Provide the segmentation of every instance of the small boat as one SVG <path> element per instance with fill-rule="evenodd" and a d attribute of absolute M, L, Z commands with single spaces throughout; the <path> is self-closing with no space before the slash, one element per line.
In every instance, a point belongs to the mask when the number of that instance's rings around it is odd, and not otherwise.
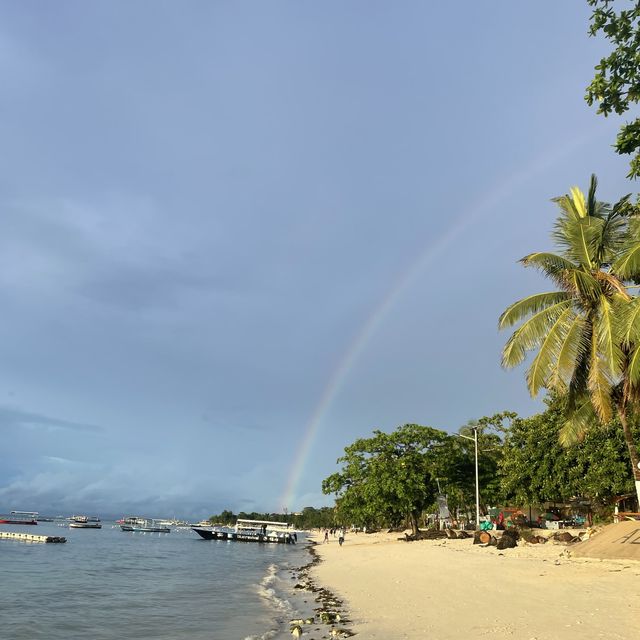
<path fill-rule="evenodd" d="M 161 524 L 153 519 L 135 516 L 124 517 L 120 522 L 121 530 L 127 532 L 147 532 L 170 533 L 171 529 L 167 526 Z"/>
<path fill-rule="evenodd" d="M 10 515 L 0 515 L 0 524 L 23 525 L 37 525 L 38 512 L 22 511 L 11 511 Z"/>
<path fill-rule="evenodd" d="M 70 528 L 87 529 L 101 529 L 102 525 L 98 517 L 80 516 L 76 515 L 71 517 L 71 520 L 69 526 Z"/>
<path fill-rule="evenodd" d="M 206 526 L 193 526 L 192 530 L 205 540 L 222 540 L 246 542 L 272 543 L 295 544 L 297 540 L 297 532 L 284 523 L 279 522 L 238 519 L 234 527 Z"/>

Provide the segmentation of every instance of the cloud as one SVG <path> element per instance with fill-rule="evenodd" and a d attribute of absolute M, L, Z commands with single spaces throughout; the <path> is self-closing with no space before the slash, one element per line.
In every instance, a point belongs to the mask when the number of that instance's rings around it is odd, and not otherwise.
<path fill-rule="evenodd" d="M 6 406 L 0 406 L 0 428 L 44 429 L 50 432 L 56 430 L 77 432 L 92 433 L 96 434 L 104 432 L 104 428 L 94 425 L 66 420 L 26 411 Z"/>
<path fill-rule="evenodd" d="M 78 288 L 81 294 L 89 298 L 111 305 L 136 310 L 145 308 L 172 307 L 183 293 L 219 290 L 223 284 L 222 280 L 211 276 L 182 271 L 178 265 L 174 268 L 150 265 L 145 266 L 119 265 L 89 279 Z"/>
<path fill-rule="evenodd" d="M 64 294 L 98 302 L 104 305 L 136 312 L 174 307 L 192 292 L 201 297 L 208 292 L 236 296 L 249 288 L 254 289 L 256 276 L 252 274 L 250 265 L 228 264 L 223 257 L 229 255 L 228 241 L 207 224 L 184 227 L 154 203 L 153 199 L 137 194 L 98 196 L 89 201 L 70 198 L 50 197 L 4 201 L 4 232 L 0 239 L 0 286 L 19 292 L 31 291 L 39 300 L 42 292 L 55 293 L 57 298 Z M 205 237 L 207 246 L 201 246 Z"/>

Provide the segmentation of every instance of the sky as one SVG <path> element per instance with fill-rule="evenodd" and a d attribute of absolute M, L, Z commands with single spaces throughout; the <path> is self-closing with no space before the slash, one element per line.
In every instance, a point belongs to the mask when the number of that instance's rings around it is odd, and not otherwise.
<path fill-rule="evenodd" d="M 470 419 L 509 409 L 528 416 L 542 409 L 542 400 L 529 398 L 522 369 L 502 371 L 499 352 L 509 335 L 497 332 L 497 317 L 511 302 L 551 285 L 516 263 L 524 254 L 551 248 L 550 230 L 557 211 L 550 199 L 599 175 L 599 199 L 613 201 L 637 188 L 625 178 L 628 163 L 611 149 L 620 120 L 598 116 L 583 98 L 606 42 L 587 37 L 589 8 L 583 0 L 522 2 L 300 1 L 40 1 L 0 2 L 0 510 L 32 509 L 51 514 L 77 512 L 202 517 L 225 509 L 281 512 L 332 503 L 320 490 L 346 445 L 373 432 L 413 422 L 453 432 Z"/>

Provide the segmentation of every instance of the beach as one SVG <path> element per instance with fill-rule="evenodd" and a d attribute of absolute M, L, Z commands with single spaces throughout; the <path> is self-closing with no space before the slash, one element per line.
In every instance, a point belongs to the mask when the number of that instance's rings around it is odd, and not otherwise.
<path fill-rule="evenodd" d="M 426 540 L 407 543 L 397 539 L 403 534 L 393 533 L 360 534 L 348 534 L 342 548 L 334 537 L 325 545 L 319 535 L 315 549 L 322 561 L 313 567 L 312 576 L 318 584 L 330 590 L 343 601 L 351 628 L 361 639 L 452 640 L 498 636 L 517 637 L 529 640 L 565 640 L 575 638 L 604 638 L 615 640 L 637 638 L 640 627 L 640 562 L 629 560 L 597 560 L 572 557 L 571 546 L 549 542 L 544 545 L 523 545 L 503 551 L 473 544 L 471 540 Z"/>

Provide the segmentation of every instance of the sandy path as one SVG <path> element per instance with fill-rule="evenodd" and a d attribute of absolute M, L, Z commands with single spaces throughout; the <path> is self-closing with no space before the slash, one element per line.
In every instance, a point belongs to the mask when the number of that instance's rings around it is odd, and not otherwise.
<path fill-rule="evenodd" d="M 328 544 L 317 544 L 316 549 L 324 561 L 312 570 L 317 580 L 347 602 L 359 639 L 400 639 L 455 640 L 503 636 L 535 640 L 569 640 L 575 638 L 635 639 L 640 637 L 640 563 L 632 561 L 599 561 L 568 558 L 564 546 L 553 544 L 520 547 L 503 551 L 471 545 L 471 540 L 403 542 L 397 541 L 397 534 L 349 535 L 341 548 L 334 539 Z"/>

